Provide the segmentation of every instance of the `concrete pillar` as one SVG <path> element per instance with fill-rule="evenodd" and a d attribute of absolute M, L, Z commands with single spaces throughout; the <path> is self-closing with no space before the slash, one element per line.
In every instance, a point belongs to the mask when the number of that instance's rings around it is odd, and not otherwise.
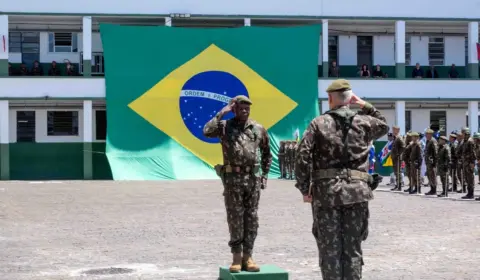
<path fill-rule="evenodd" d="M 166 17 L 165 20 L 165 26 L 171 27 L 172 25 L 172 19 L 170 17 Z"/>
<path fill-rule="evenodd" d="M 321 103 L 321 114 L 323 114 L 329 110 L 330 110 L 328 102 L 328 100 L 322 100 Z"/>
<path fill-rule="evenodd" d="M 474 133 L 479 131 L 478 114 L 479 111 L 478 106 L 478 101 L 469 101 L 468 104 L 468 122 L 472 137 Z"/>
<path fill-rule="evenodd" d="M 83 30 L 82 28 L 83 36 L 83 76 L 87 77 L 91 76 L 92 56 L 92 20 L 91 16 L 84 16 L 83 19 Z"/>
<path fill-rule="evenodd" d="M 406 123 L 405 110 L 406 106 L 405 101 L 396 101 L 395 104 L 395 121 L 396 125 L 400 127 L 400 135 L 405 135 L 406 133 Z"/>
<path fill-rule="evenodd" d="M 251 19 L 249 18 L 245 18 L 244 21 L 244 26 L 251 26 Z"/>
<path fill-rule="evenodd" d="M 476 46 L 479 41 L 479 23 L 477 22 L 469 22 L 468 27 L 468 72 L 469 78 L 479 79 L 479 64 L 477 52 L 477 46 Z"/>
<path fill-rule="evenodd" d="M 93 154 L 92 150 L 93 134 L 93 106 L 91 100 L 83 100 L 83 136 L 84 154 L 84 179 L 89 180 L 93 179 Z"/>
<path fill-rule="evenodd" d="M 405 78 L 405 32 L 406 34 L 405 27 L 405 21 L 396 21 L 395 24 L 395 52 L 396 74 L 396 78 Z"/>
<path fill-rule="evenodd" d="M 8 15 L 0 15 L 0 76 L 8 76 L 8 66 L 9 46 L 9 40 L 8 19 Z"/>
<path fill-rule="evenodd" d="M 9 180 L 10 171 L 9 166 L 10 161 L 9 154 L 9 100 L 1 100 L 0 103 L 0 180 Z"/>
<path fill-rule="evenodd" d="M 328 78 L 329 60 L 329 56 L 328 39 L 329 35 L 328 20 L 322 20 L 322 35 L 321 33 L 322 39 L 322 68 L 323 76 L 324 78 Z M 338 62 L 337 60 L 337 64 L 338 66 Z"/>

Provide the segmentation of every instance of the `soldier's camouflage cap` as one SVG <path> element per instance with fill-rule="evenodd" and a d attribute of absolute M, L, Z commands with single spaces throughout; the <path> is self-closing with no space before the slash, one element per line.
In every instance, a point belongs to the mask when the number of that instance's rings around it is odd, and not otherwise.
<path fill-rule="evenodd" d="M 412 132 L 411 131 L 410 136 L 415 137 L 419 137 L 419 133 L 417 132 Z"/>
<path fill-rule="evenodd" d="M 243 95 L 239 95 L 237 96 L 232 99 L 231 99 L 230 103 L 235 102 L 241 104 L 243 104 L 241 103 L 251 105 L 253 104 L 250 99 L 246 96 Z"/>
<path fill-rule="evenodd" d="M 479 132 L 475 132 L 473 135 L 473 138 L 476 139 L 480 139 L 480 133 Z"/>
<path fill-rule="evenodd" d="M 338 79 L 334 81 L 327 87 L 326 91 L 327 93 L 331 92 L 340 91 L 351 90 L 351 86 L 349 82 L 347 80 L 343 79 Z"/>
<path fill-rule="evenodd" d="M 461 130 L 462 134 L 463 133 L 469 134 L 470 133 L 470 129 L 467 127 L 463 127 Z"/>
<path fill-rule="evenodd" d="M 435 132 L 431 129 L 428 129 L 424 132 L 427 134 L 432 134 Z"/>
<path fill-rule="evenodd" d="M 445 136 L 441 136 L 438 138 L 446 141 L 448 141 L 447 137 Z"/>
<path fill-rule="evenodd" d="M 457 138 L 457 134 L 451 133 L 453 134 L 448 135 L 453 138 Z"/>

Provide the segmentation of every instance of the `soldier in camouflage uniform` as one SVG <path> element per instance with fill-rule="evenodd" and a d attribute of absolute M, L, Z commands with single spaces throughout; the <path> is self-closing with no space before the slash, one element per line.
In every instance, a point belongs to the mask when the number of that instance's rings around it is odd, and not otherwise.
<path fill-rule="evenodd" d="M 406 136 L 406 142 L 405 140 L 406 145 L 405 149 L 402 155 L 402 158 L 405 164 L 405 174 L 407 177 L 409 181 L 409 188 L 403 191 L 406 192 L 410 192 L 412 189 L 411 167 L 410 161 L 410 157 L 412 146 L 412 140 L 411 131 L 409 131 Z"/>
<path fill-rule="evenodd" d="M 457 176 L 459 180 L 460 184 L 460 188 L 457 190 L 457 194 L 458 193 L 466 192 L 466 185 L 463 167 L 463 154 L 464 134 L 460 130 L 458 133 L 457 131 L 457 136 L 458 144 L 455 153 L 457 161 Z"/>
<path fill-rule="evenodd" d="M 411 132 L 412 139 L 410 159 L 410 172 L 412 180 L 411 184 L 412 188 L 409 193 L 412 194 L 421 193 L 421 187 L 422 183 L 420 178 L 421 176 L 421 167 L 423 158 L 422 157 L 422 149 L 419 137 L 419 133 L 415 132 Z"/>
<path fill-rule="evenodd" d="M 367 238 L 369 213 L 368 201 L 374 198 L 368 183 L 371 177 L 368 173 L 368 159 L 371 142 L 387 134 L 389 129 L 384 116 L 369 103 L 365 102 L 354 94 L 348 81 L 343 79 L 334 81 L 327 89 L 330 111 L 314 119 L 304 133 L 298 148 L 295 164 L 296 187 L 300 190 L 304 202 L 313 202 L 316 227 L 318 233 L 315 237 L 319 239 L 322 279 L 361 279 L 363 260 L 361 244 Z M 349 108 L 348 104 L 355 104 L 359 105 L 364 114 L 357 114 Z M 309 196 L 309 187 L 312 183 L 312 196 Z"/>
<path fill-rule="evenodd" d="M 280 177 L 277 179 L 281 179 L 286 177 L 285 151 L 285 141 L 280 141 L 278 156 L 279 161 Z"/>
<path fill-rule="evenodd" d="M 392 131 L 393 129 L 393 138 L 394 138 L 391 151 L 391 155 L 393 163 L 393 169 L 395 176 L 395 180 L 396 186 L 390 191 L 401 191 L 404 183 L 402 179 L 401 172 L 402 159 L 402 155 L 405 149 L 406 144 L 402 136 L 399 134 L 400 130 L 399 126 L 393 126 Z"/>
<path fill-rule="evenodd" d="M 452 183 L 453 189 L 449 190 L 450 191 L 457 191 L 458 180 L 457 171 L 457 166 L 458 162 L 457 158 L 456 151 L 458 144 L 457 139 L 456 141 L 457 136 L 456 132 L 452 132 L 450 135 L 449 140 L 449 146 L 451 154 L 451 158 L 450 175 Z"/>
<path fill-rule="evenodd" d="M 249 119 L 251 101 L 245 96 L 237 96 L 213 118 L 205 125 L 203 132 L 206 137 L 220 139 L 222 148 L 224 165 L 219 167 L 222 180 L 224 187 L 225 204 L 230 235 L 229 245 L 233 256 L 233 261 L 230 267 L 230 272 L 238 272 L 242 269 L 256 273 L 261 268 L 252 260 L 252 253 L 258 229 L 258 207 L 260 196 L 260 189 L 266 187 L 267 177 L 271 164 L 272 157 L 269 144 L 269 137 L 265 128 L 253 120 Z M 221 118 L 230 111 L 234 111 L 235 117 L 226 121 Z M 261 176 L 258 176 L 259 169 L 261 169 Z M 260 167 L 258 166 L 260 156 Z M 259 149 L 260 154 L 256 153 Z"/>
<path fill-rule="evenodd" d="M 441 197 L 446 196 L 448 188 L 448 183 L 449 169 L 451 165 L 451 153 L 449 145 L 447 143 L 447 137 L 442 135 L 439 139 L 439 143 L 438 156 L 437 162 L 438 174 L 440 177 L 442 185 L 442 193 L 437 196 Z"/>
<path fill-rule="evenodd" d="M 292 156 L 291 160 L 292 164 L 291 167 L 292 165 L 292 175 L 291 179 L 294 179 L 294 173 L 295 163 L 296 153 L 298 146 L 298 145 L 297 141 L 292 141 Z"/>
<path fill-rule="evenodd" d="M 425 156 L 424 157 L 427 169 L 427 175 L 429 183 L 430 189 L 431 190 L 424 195 L 436 195 L 437 187 L 437 171 L 438 147 L 437 140 L 433 136 L 434 131 L 430 129 L 426 129 L 426 140 Z"/>
<path fill-rule="evenodd" d="M 289 141 L 285 141 L 285 172 L 286 174 L 285 179 L 289 179 L 291 177 L 292 171 L 292 164 L 290 154 L 291 154 L 290 147 L 290 141 L 288 140 Z"/>
<path fill-rule="evenodd" d="M 475 144 L 475 155 L 477 162 L 477 170 L 479 181 L 479 185 L 480 183 L 480 134 L 479 132 L 475 132 L 477 133 L 474 133 L 473 137 Z M 476 199 L 476 200 L 480 200 L 480 199 Z"/>
<path fill-rule="evenodd" d="M 463 196 L 462 199 L 474 199 L 474 190 L 475 178 L 474 169 L 476 160 L 475 155 L 474 142 L 470 135 L 470 130 L 467 128 L 465 128 L 461 130 L 464 135 L 464 142 L 462 151 L 463 165 L 463 170 L 465 178 L 465 182 L 467 187 L 467 195 Z"/>

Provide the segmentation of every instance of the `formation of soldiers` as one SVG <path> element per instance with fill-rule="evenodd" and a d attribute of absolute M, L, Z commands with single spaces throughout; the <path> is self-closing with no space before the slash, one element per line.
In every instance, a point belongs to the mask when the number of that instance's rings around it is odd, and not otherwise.
<path fill-rule="evenodd" d="M 294 163 L 295 159 L 296 151 L 298 145 L 297 141 L 293 140 L 288 140 L 286 141 L 280 141 L 279 146 L 278 158 L 279 160 L 279 167 L 281 174 L 280 179 L 285 179 L 294 180 Z"/>
<path fill-rule="evenodd" d="M 402 191 L 403 182 L 400 168 L 402 161 L 405 163 L 405 176 L 408 177 L 409 185 L 408 189 L 403 191 L 412 194 L 421 193 L 422 182 L 421 177 L 421 166 L 423 161 L 426 165 L 429 190 L 425 195 L 437 195 L 437 177 L 440 177 L 442 191 L 438 196 L 448 196 L 448 192 L 467 193 L 461 199 L 474 199 L 474 193 L 475 176 L 474 172 L 475 166 L 480 167 L 480 133 L 476 132 L 472 135 L 469 128 L 465 127 L 459 131 L 455 131 L 450 134 L 448 138 L 444 136 L 439 137 L 438 141 L 433 137 L 434 131 L 430 129 L 425 131 L 426 141 L 425 147 L 423 150 L 419 133 L 409 131 L 405 137 L 395 134 L 397 127 L 393 127 L 394 140 L 391 153 L 393 162 L 396 185 L 391 191 Z M 449 181 L 451 182 L 452 188 L 449 188 Z M 480 201 L 480 198 L 475 199 Z"/>

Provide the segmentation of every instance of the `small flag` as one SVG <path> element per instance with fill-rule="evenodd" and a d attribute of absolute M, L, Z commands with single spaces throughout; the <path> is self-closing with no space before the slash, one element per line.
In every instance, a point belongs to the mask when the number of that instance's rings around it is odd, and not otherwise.
<path fill-rule="evenodd" d="M 480 60 L 480 43 L 476 43 L 477 51 L 477 59 Z"/>
<path fill-rule="evenodd" d="M 391 157 L 391 150 L 393 143 L 393 141 L 388 141 L 382 150 L 380 154 L 380 161 L 382 165 L 382 166 L 386 167 L 389 166 L 393 166 L 393 165 Z"/>
<path fill-rule="evenodd" d="M 5 35 L 2 35 L 3 48 L 3 52 L 6 53 L 6 39 Z"/>

